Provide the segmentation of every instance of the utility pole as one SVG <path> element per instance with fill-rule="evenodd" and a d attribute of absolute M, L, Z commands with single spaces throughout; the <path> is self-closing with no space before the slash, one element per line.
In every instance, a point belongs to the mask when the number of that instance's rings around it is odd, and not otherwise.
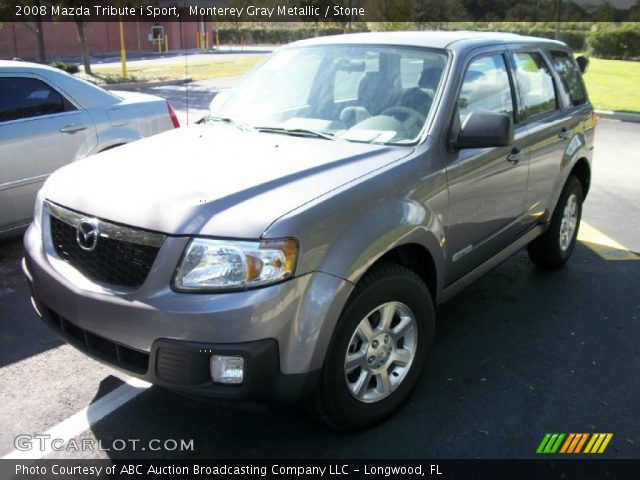
<path fill-rule="evenodd" d="M 562 5 L 562 0 L 557 0 L 557 14 L 556 23 L 555 38 L 556 40 L 560 40 L 561 21 Z"/>
<path fill-rule="evenodd" d="M 126 80 L 127 78 L 126 53 L 124 37 L 124 30 L 123 25 L 122 16 L 119 16 L 119 26 L 120 48 L 121 60 L 122 80 Z"/>

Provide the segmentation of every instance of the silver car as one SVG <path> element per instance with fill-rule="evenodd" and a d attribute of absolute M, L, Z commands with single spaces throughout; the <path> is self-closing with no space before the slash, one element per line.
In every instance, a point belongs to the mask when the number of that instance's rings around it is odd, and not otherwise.
<path fill-rule="evenodd" d="M 524 246 L 539 268 L 558 269 L 568 260 L 575 245 L 583 201 L 589 189 L 595 121 L 576 61 L 564 43 L 515 35 L 465 32 L 409 32 L 336 36 L 297 42 L 277 51 L 220 101 L 200 124 L 160 135 L 68 165 L 50 177 L 39 194 L 33 223 L 25 237 L 26 256 L 23 264 L 38 314 L 67 341 L 92 356 L 148 381 L 187 394 L 227 401 L 301 402 L 329 425 L 345 430 L 365 428 L 389 416 L 408 396 L 419 379 L 434 337 L 435 307 Z"/>
<path fill-rule="evenodd" d="M 102 151 L 180 126 L 170 104 L 158 97 L 130 92 L 109 92 L 54 68 L 25 62 L 0 61 L 0 238 L 20 233 L 31 220 L 36 193 L 50 174 L 63 165 Z"/>

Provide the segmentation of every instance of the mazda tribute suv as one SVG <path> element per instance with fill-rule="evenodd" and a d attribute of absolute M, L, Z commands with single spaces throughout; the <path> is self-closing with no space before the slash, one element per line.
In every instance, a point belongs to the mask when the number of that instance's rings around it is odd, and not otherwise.
<path fill-rule="evenodd" d="M 595 120 L 581 76 L 581 69 L 565 43 L 510 34 L 466 32 L 406 32 L 353 34 L 300 41 L 276 50 L 229 93 L 214 100 L 209 114 L 196 125 L 163 133 L 65 166 L 50 176 L 38 195 L 33 222 L 25 237 L 26 255 L 23 263 L 37 313 L 69 343 L 95 358 L 155 384 L 186 394 L 228 402 L 302 402 L 328 425 L 345 430 L 362 429 L 384 419 L 404 401 L 419 380 L 434 337 L 434 304 L 444 301 L 526 245 L 532 261 L 544 270 L 561 268 L 573 251 L 584 199 L 589 191 Z"/>

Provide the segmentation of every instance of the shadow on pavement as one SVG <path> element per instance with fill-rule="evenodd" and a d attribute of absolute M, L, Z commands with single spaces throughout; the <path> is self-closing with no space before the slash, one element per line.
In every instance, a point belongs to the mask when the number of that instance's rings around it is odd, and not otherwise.
<path fill-rule="evenodd" d="M 349 434 L 334 432 L 307 416 L 299 407 L 276 408 L 263 413 L 231 409 L 187 399 L 154 386 L 94 426 L 91 432 L 107 446 L 115 439 L 137 437 L 143 445 L 152 439 L 194 440 L 194 451 L 137 451 L 127 450 L 106 452 L 112 458 L 442 458 L 533 458 L 544 432 L 613 432 L 614 437 L 606 453 L 607 458 L 638 458 L 637 445 L 640 440 L 640 384 L 637 380 L 640 369 L 640 299 L 636 293 L 640 277 L 639 262 L 606 262 L 585 247 L 579 244 L 570 262 L 559 272 L 547 273 L 533 267 L 524 250 L 438 309 L 438 333 L 421 381 L 407 403 L 388 421 L 363 433 Z"/>
<path fill-rule="evenodd" d="M 23 256 L 22 237 L 0 241 L 0 368 L 59 346 L 64 343 L 43 324 L 34 311 L 31 304 L 29 287 L 23 275 L 21 267 L 21 261 Z"/>

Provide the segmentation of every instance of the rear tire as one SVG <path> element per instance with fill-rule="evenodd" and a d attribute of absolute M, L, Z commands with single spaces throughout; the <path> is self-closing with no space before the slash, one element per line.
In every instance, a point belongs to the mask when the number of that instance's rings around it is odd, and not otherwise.
<path fill-rule="evenodd" d="M 393 264 L 385 264 L 376 268 L 366 275 L 357 285 L 337 324 L 325 361 L 318 388 L 310 405 L 311 413 L 323 422 L 336 429 L 350 431 L 367 428 L 386 418 L 403 403 L 417 383 L 424 364 L 427 352 L 433 340 L 435 327 L 435 315 L 430 291 L 420 277 L 409 269 Z"/>
<path fill-rule="evenodd" d="M 555 270 L 561 268 L 570 257 L 575 246 L 582 213 L 583 193 L 581 182 L 574 176 L 570 176 L 565 184 L 551 219 L 549 227 L 546 232 L 528 245 L 528 253 L 531 260 L 539 267 L 548 270 Z"/>

